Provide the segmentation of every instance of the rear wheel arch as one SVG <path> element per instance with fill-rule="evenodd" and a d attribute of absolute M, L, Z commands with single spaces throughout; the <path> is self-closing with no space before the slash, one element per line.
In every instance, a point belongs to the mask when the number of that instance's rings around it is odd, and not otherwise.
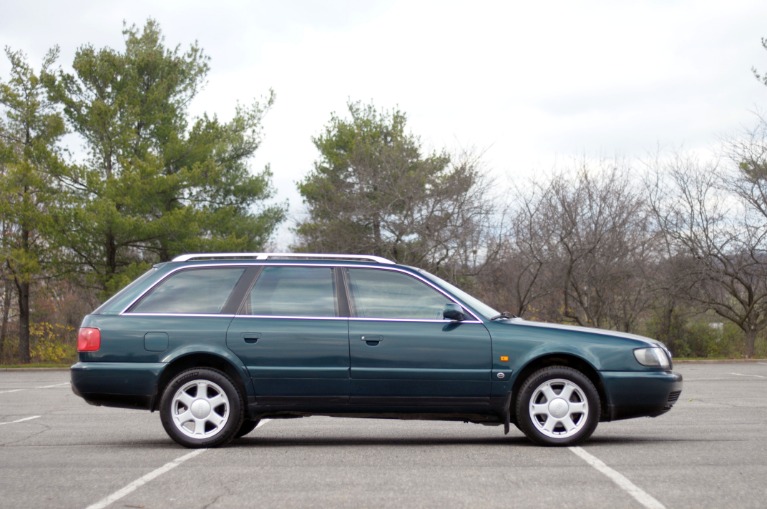
<path fill-rule="evenodd" d="M 158 411 L 163 393 L 170 382 L 180 373 L 189 369 L 196 368 L 209 368 L 220 371 L 227 375 L 239 388 L 246 400 L 253 395 L 252 386 L 246 372 L 244 367 L 238 367 L 232 364 L 228 359 L 214 354 L 206 353 L 198 353 L 181 356 L 171 361 L 164 369 L 158 380 L 156 396 L 153 401 L 151 411 Z"/>

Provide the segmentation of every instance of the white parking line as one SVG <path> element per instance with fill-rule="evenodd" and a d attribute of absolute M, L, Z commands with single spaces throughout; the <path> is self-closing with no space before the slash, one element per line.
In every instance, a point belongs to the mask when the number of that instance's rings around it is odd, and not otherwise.
<path fill-rule="evenodd" d="M 620 473 L 609 467 L 603 462 L 580 447 L 569 447 L 571 451 L 585 461 L 591 466 L 607 477 L 636 500 L 644 507 L 648 509 L 665 509 L 664 505 L 647 493 L 635 485 L 628 479 Z"/>
<path fill-rule="evenodd" d="M 4 394 L 20 392 L 29 390 L 40 389 L 46 389 L 62 387 L 68 386 L 70 385 L 71 384 L 68 382 L 56 384 L 50 385 L 19 389 L 5 390 L 0 391 L 0 394 Z"/>
<path fill-rule="evenodd" d="M 744 374 L 732 372 L 732 373 L 729 374 L 735 376 L 747 377 L 751 377 L 760 378 L 764 379 L 767 378 L 766 376 L 751 374 Z"/>
<path fill-rule="evenodd" d="M 199 455 L 209 449 L 198 449 L 172 461 L 134 481 L 123 488 L 117 491 L 95 503 L 85 509 L 103 509 L 134 491 L 145 484 L 176 467 L 182 463 Z M 271 420 L 269 419 L 262 419 L 255 428 L 263 426 Z"/>
<path fill-rule="evenodd" d="M 45 389 L 61 387 L 68 386 L 70 385 L 70 382 L 64 382 L 66 383 L 62 383 L 51 385 L 36 387 L 36 389 Z"/>
<path fill-rule="evenodd" d="M 5 422 L 0 422 L 0 427 L 1 425 L 14 424 L 19 423 L 36 419 L 42 417 L 40 416 L 29 416 L 31 417 L 27 417 L 13 421 Z"/>
<path fill-rule="evenodd" d="M 95 503 L 85 509 L 101 509 L 105 508 L 114 502 L 124 497 L 145 484 L 178 466 L 184 462 L 205 452 L 208 449 L 198 449 L 174 460 L 147 474 L 129 484 L 123 488 L 117 491 Z"/>

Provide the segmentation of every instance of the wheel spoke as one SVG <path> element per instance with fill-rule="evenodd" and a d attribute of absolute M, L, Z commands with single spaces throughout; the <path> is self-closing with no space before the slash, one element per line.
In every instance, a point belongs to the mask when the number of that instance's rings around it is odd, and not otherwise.
<path fill-rule="evenodd" d="M 176 397 L 176 401 L 181 403 L 187 408 L 191 407 L 191 405 L 195 398 L 191 396 L 186 392 L 182 392 Z"/>
<path fill-rule="evenodd" d="M 570 415 L 568 415 L 560 421 L 563 426 L 565 427 L 566 431 L 568 434 L 573 432 L 577 430 L 579 426 L 573 421 Z"/>
<path fill-rule="evenodd" d="M 550 384 L 546 384 L 546 385 L 540 388 L 540 392 L 545 396 L 547 402 L 549 402 L 558 397 L 558 396 L 554 391 Z"/>
<path fill-rule="evenodd" d="M 194 418 L 191 412 L 187 406 L 187 410 L 175 416 L 175 420 L 181 425 L 183 425 L 188 422 L 194 420 Z"/>
<path fill-rule="evenodd" d="M 206 420 L 202 419 L 194 419 L 195 428 L 194 429 L 194 434 L 197 435 L 204 435 L 205 433 L 206 424 Z"/>
<path fill-rule="evenodd" d="M 225 417 L 214 412 L 213 411 L 207 419 L 207 421 L 214 425 L 216 427 L 214 428 L 218 428 L 226 421 Z"/>
<path fill-rule="evenodd" d="M 548 415 L 549 413 L 548 407 L 548 403 L 543 403 L 545 404 L 532 404 L 530 408 L 530 411 L 531 415 Z"/>
<path fill-rule="evenodd" d="M 570 412 L 569 410 L 570 415 L 575 414 L 586 414 L 588 409 L 586 401 L 581 402 L 571 402 L 569 405 Z"/>
<path fill-rule="evenodd" d="M 223 404 L 228 404 L 228 400 L 225 396 L 225 395 L 218 393 L 220 394 L 217 394 L 213 397 L 209 399 L 209 402 L 212 408 L 215 408 Z"/>
<path fill-rule="evenodd" d="M 560 421 L 557 419 L 551 416 L 549 416 L 546 421 L 542 428 L 551 435 L 553 433 L 556 426 Z"/>
<path fill-rule="evenodd" d="M 575 389 L 576 388 L 572 385 L 568 383 L 563 388 L 560 394 L 559 393 L 559 397 L 567 401 L 570 401 L 570 399 Z"/>

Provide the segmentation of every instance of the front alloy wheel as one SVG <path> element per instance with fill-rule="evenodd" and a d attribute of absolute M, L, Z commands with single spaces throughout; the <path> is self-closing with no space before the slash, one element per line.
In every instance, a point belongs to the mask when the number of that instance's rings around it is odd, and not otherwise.
<path fill-rule="evenodd" d="M 561 366 L 553 366 L 541 369 L 528 378 L 522 387 L 516 409 L 519 426 L 528 438 L 539 444 L 567 446 L 582 442 L 592 434 L 598 423 L 601 410 L 599 396 L 592 382 L 580 372 L 572 368 Z"/>
<path fill-rule="evenodd" d="M 200 368 L 185 371 L 172 380 L 163 394 L 160 407 L 161 421 L 168 435 L 176 442 L 187 447 L 196 448 L 221 446 L 233 439 L 243 422 L 243 412 L 242 397 L 232 381 L 223 373 L 212 369 Z"/>

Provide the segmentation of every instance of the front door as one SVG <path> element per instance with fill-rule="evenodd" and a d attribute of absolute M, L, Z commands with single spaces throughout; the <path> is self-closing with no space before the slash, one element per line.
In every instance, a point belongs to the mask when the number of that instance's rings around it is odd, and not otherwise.
<path fill-rule="evenodd" d="M 491 387 L 491 341 L 489 333 L 481 322 L 470 316 L 462 322 L 446 320 L 441 316 L 446 303 L 456 302 L 425 281 L 410 274 L 391 269 L 349 268 L 346 272 L 348 283 L 352 316 L 349 323 L 349 334 L 351 365 L 351 402 L 358 405 L 377 404 L 431 407 L 446 406 L 454 410 L 460 407 L 470 408 L 488 404 Z"/>

